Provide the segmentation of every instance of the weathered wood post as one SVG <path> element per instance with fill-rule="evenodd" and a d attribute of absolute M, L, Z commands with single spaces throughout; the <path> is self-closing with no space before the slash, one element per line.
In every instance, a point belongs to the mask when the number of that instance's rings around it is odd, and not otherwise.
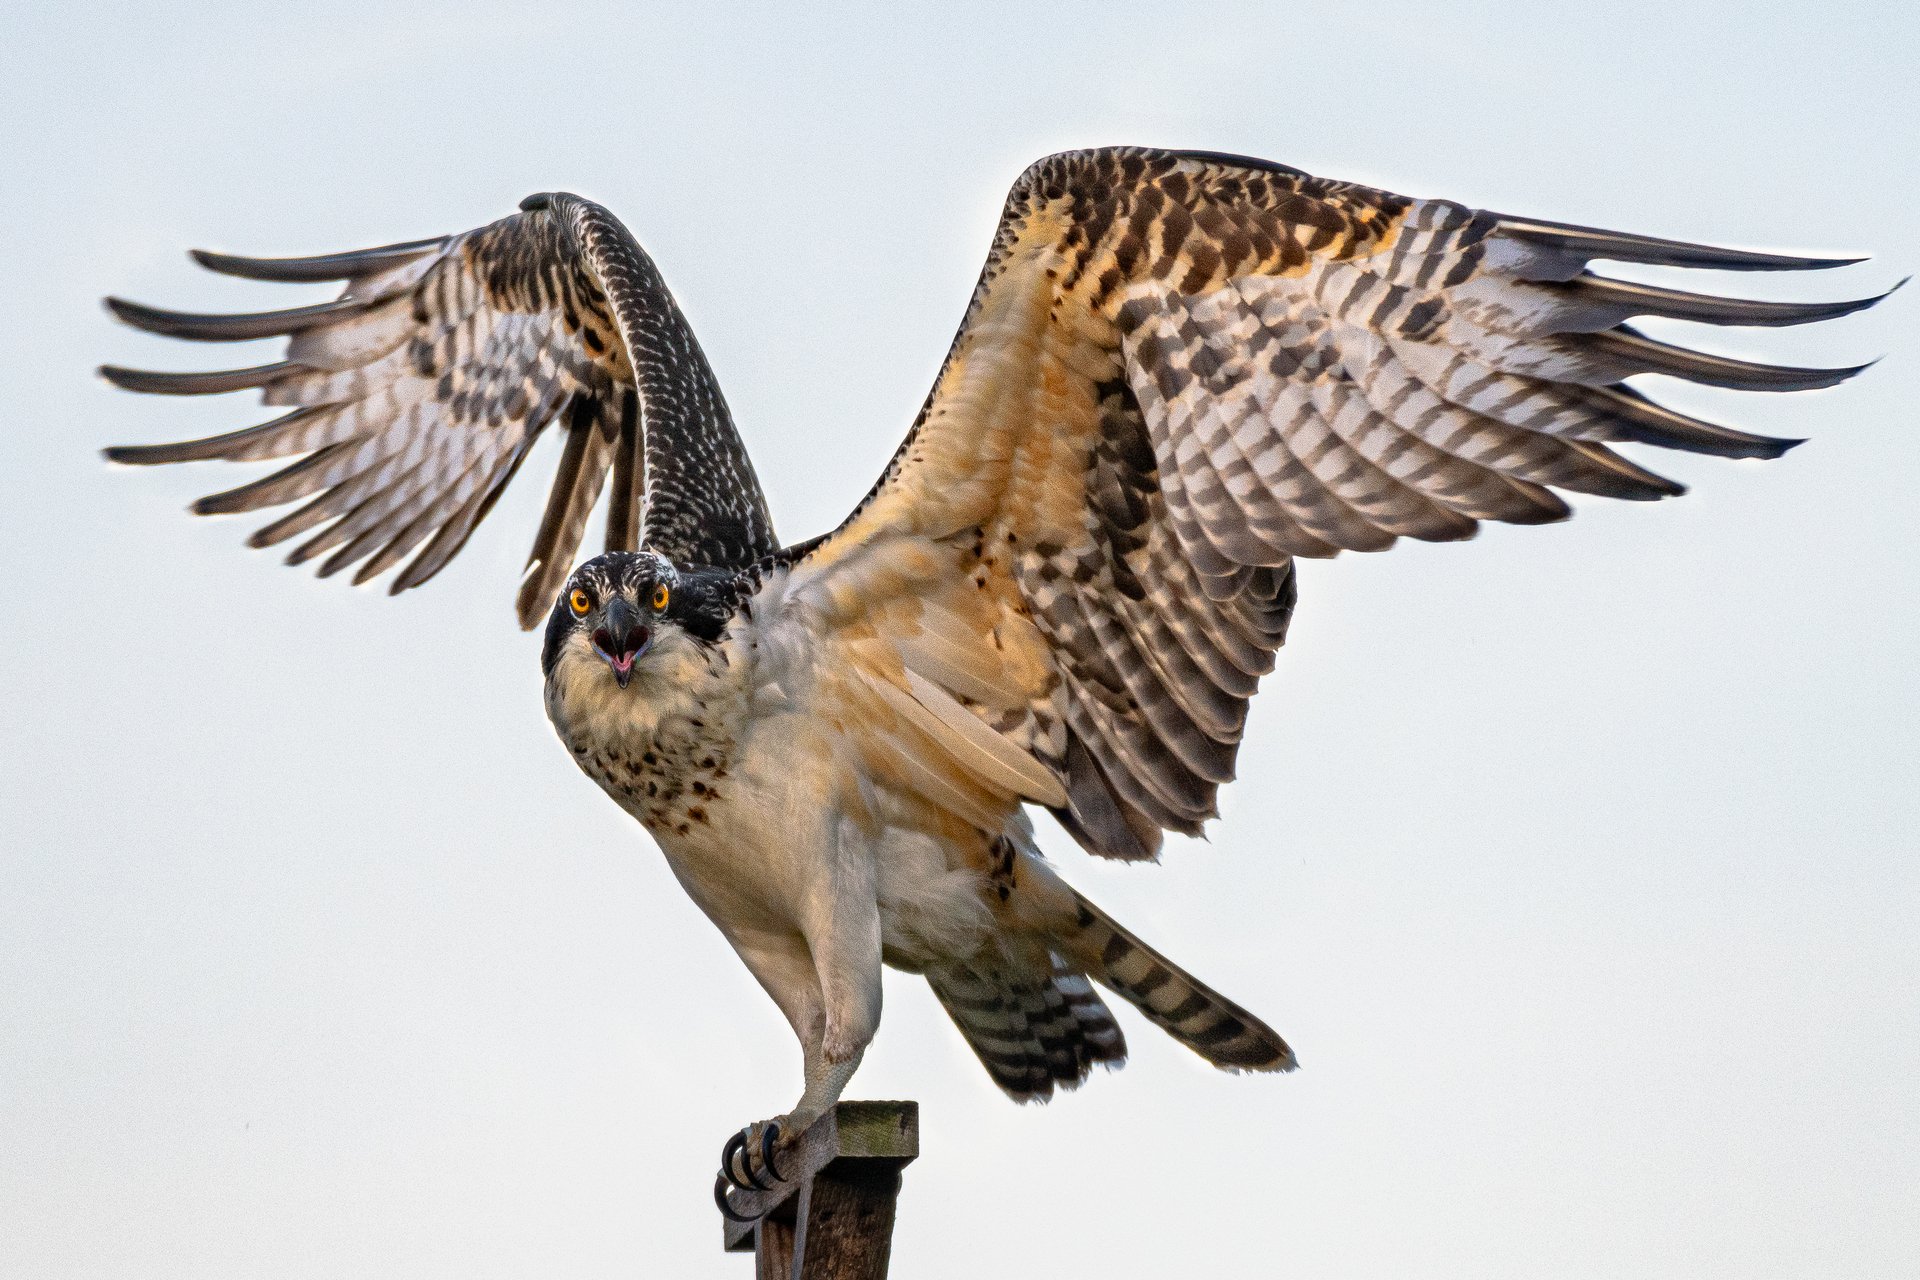
<path fill-rule="evenodd" d="M 765 1191 L 732 1190 L 723 1197 L 724 1245 L 728 1252 L 754 1252 L 757 1280 L 882 1280 L 887 1274 L 901 1169 L 918 1155 L 918 1106 L 912 1101 L 841 1102 L 811 1126 L 781 1161 L 786 1179 Z"/>

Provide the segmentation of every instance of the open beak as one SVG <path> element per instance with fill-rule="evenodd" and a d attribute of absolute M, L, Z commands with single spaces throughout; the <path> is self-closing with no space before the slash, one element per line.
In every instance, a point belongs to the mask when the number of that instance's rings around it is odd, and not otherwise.
<path fill-rule="evenodd" d="M 591 639 L 594 650 L 608 665 L 620 687 L 624 689 L 631 679 L 634 664 L 647 650 L 651 637 L 650 629 L 640 622 L 637 612 L 623 599 L 615 598 L 606 608 L 602 626 L 593 632 Z"/>

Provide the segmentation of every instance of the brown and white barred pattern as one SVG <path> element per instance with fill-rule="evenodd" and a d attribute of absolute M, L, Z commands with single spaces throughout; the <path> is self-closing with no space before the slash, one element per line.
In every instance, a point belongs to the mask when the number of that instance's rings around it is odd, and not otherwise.
<path fill-rule="evenodd" d="M 1056 777 L 1068 800 L 1055 809 L 1086 847 L 1111 857 L 1151 857 L 1163 831 L 1197 832 L 1232 768 L 1247 703 L 1283 639 L 1295 596 L 1291 558 L 1471 536 L 1481 520 L 1534 523 L 1568 515 L 1560 490 L 1647 500 L 1681 490 L 1606 448 L 1622 440 L 1736 457 L 1774 457 L 1790 446 L 1666 410 L 1624 382 L 1646 372 L 1754 391 L 1826 387 L 1855 371 L 1765 366 L 1659 344 L 1623 323 L 1640 314 L 1736 325 L 1788 325 L 1839 316 L 1873 301 L 1796 305 L 1720 298 L 1608 279 L 1585 270 L 1591 258 L 1717 269 L 1810 269 L 1835 262 L 1739 252 L 1516 218 L 1334 182 L 1247 158 L 1123 148 L 1049 156 L 1016 182 L 962 326 L 921 416 L 870 496 L 833 537 L 778 552 L 762 495 L 703 355 L 649 259 L 607 211 L 570 195 L 533 197 L 523 213 L 468 234 L 328 257 L 271 261 L 198 254 L 212 269 L 267 280 L 346 280 L 338 302 L 254 316 L 192 316 L 112 302 L 137 327 L 204 341 L 289 336 L 285 362 L 206 375 L 105 370 L 114 382 L 143 391 L 198 394 L 252 388 L 294 411 L 272 423 L 208 440 L 109 451 L 128 463 L 305 456 L 280 473 L 197 504 L 200 511 L 241 511 L 312 499 L 253 536 L 257 546 L 311 533 L 289 558 L 372 578 L 411 554 L 393 589 L 418 586 L 456 554 L 549 421 L 562 419 L 569 439 L 517 604 L 523 624 L 536 622 L 559 584 L 610 469 L 609 546 L 648 545 L 679 563 L 739 568 L 798 561 L 816 578 L 852 561 L 868 576 L 836 602 L 836 623 L 896 641 L 912 670 L 917 611 L 889 606 L 903 589 L 932 602 L 924 565 L 981 591 L 988 608 L 940 607 L 976 630 L 944 633 L 939 666 L 995 688 L 991 699 L 945 688 Z M 860 552 L 905 539 L 945 542 L 954 553 L 885 579 Z M 1045 670 L 992 679 L 981 672 L 1018 640 L 1016 620 L 1046 647 Z"/>
<path fill-rule="evenodd" d="M 1045 945 L 1021 933 L 1000 933 L 973 958 L 931 966 L 926 973 L 933 990 L 996 1083 L 1019 1101 L 1045 1101 L 1056 1087 L 1072 1089 L 1085 1080 L 1096 1062 L 1117 1069 L 1128 1056 L 1123 1033 L 1089 981 L 1089 975 L 1135 1005 L 1150 1020 L 1215 1065 L 1231 1070 L 1289 1070 L 1296 1064 L 1289 1048 L 1269 1027 L 1144 944 L 1077 893 L 1067 889 L 1070 917 L 1057 920 Z M 1015 879 L 1018 857 L 1014 842 L 1004 836 L 992 843 L 985 879 L 1003 905 L 1020 889 Z"/>
<path fill-rule="evenodd" d="M 1491 214 L 1444 201 L 1411 199 L 1244 158 L 1127 148 L 1059 154 L 1034 164 L 1012 188 L 987 264 L 935 388 L 909 436 L 860 509 L 796 571 L 874 583 L 873 556 L 927 539 L 989 549 L 953 560 L 1004 617 L 1027 620 L 1046 641 L 1052 671 L 1030 685 L 1026 707 L 981 714 L 1060 777 L 1070 802 L 1055 811 L 1089 850 L 1114 857 L 1151 857 L 1163 830 L 1197 832 L 1231 773 L 1248 701 L 1284 639 L 1295 596 L 1292 558 L 1472 536 L 1482 519 L 1534 524 L 1570 513 L 1556 489 L 1643 501 L 1682 490 L 1606 448 L 1622 440 L 1734 457 L 1775 457 L 1794 443 L 1742 433 L 1657 406 L 1623 380 L 1655 371 L 1714 386 L 1777 391 L 1831 386 L 1856 370 L 1777 368 L 1703 354 L 1649 340 L 1621 322 L 1639 314 L 1739 325 L 1789 325 L 1834 317 L 1871 303 L 1786 304 L 1717 298 L 1607 279 L 1584 270 L 1590 258 L 1736 270 L 1813 269 L 1837 262 L 1725 250 Z M 868 605 L 880 628 L 911 615 L 876 598 Z"/>
<path fill-rule="evenodd" d="M 1215 1066 L 1229 1070 L 1288 1071 L 1298 1064 L 1287 1042 L 1255 1016 L 1205 985 L 1122 927 L 1082 897 L 1077 902 L 1078 935 L 1070 943 L 1076 960 L 1088 961 L 1088 970 L 1099 982 L 1134 1005 L 1145 1017 Z"/>
<path fill-rule="evenodd" d="M 1086 978 L 1055 963 L 1050 969 L 1026 966 L 998 957 L 930 969 L 926 975 L 935 994 L 997 1085 L 1020 1102 L 1049 1100 L 1056 1088 L 1072 1089 L 1085 1080 L 1095 1064 L 1120 1065 L 1128 1053 L 1122 1031 Z"/>
<path fill-rule="evenodd" d="M 290 339 L 284 362 L 206 375 L 105 368 L 104 376 L 128 389 L 169 394 L 201 394 L 258 388 L 267 404 L 296 407 L 274 422 L 205 440 L 108 450 L 116 461 L 147 464 L 209 459 L 249 461 L 307 455 L 283 471 L 195 504 L 200 513 L 251 511 L 304 499 L 311 502 L 252 535 L 256 547 L 319 530 L 288 557 L 295 565 L 325 554 L 321 577 L 359 563 L 354 582 L 375 578 L 427 543 L 392 582 L 394 592 L 422 584 L 456 555 L 549 423 L 561 421 L 567 441 L 516 604 L 523 627 L 539 622 L 572 564 L 586 521 L 612 471 L 607 549 L 632 550 L 644 543 L 680 564 L 746 568 L 777 550 L 764 498 L 711 370 L 653 263 L 610 213 L 573 195 L 530 197 L 521 213 L 465 234 L 324 257 L 266 260 L 197 252 L 201 264 L 224 273 L 271 281 L 346 281 L 340 300 L 312 307 L 239 316 L 187 315 L 109 299 L 116 316 L 141 329 L 196 340 Z"/>

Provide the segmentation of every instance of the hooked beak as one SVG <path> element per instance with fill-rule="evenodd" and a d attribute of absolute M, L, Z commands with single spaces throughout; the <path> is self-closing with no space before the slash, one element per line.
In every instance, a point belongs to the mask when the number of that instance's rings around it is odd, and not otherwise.
<path fill-rule="evenodd" d="M 617 597 L 607 605 L 601 626 L 593 632 L 591 640 L 595 653 L 607 663 L 620 687 L 624 689 L 630 681 L 634 664 L 647 650 L 651 637 L 650 629 L 640 622 L 637 612 L 623 599 Z"/>

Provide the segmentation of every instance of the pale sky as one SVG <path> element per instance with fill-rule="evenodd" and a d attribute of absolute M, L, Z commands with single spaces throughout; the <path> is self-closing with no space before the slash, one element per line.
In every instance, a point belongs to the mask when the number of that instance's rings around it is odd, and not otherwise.
<path fill-rule="evenodd" d="M 729 1131 L 792 1104 L 799 1059 L 787 1028 L 636 827 L 573 767 L 542 716 L 536 639 L 513 628 L 510 603 L 555 450 L 550 443 L 452 569 L 406 598 L 314 580 L 240 544 L 249 524 L 183 516 L 186 501 L 255 474 L 244 468 L 109 469 L 98 447 L 206 434 L 270 416 L 246 397 L 169 401 L 112 391 L 92 366 L 223 367 L 272 358 L 269 347 L 196 350 L 113 327 L 96 303 L 108 291 L 168 306 L 251 311 L 325 296 L 207 276 L 183 252 L 323 253 L 487 223 L 533 190 L 574 189 L 611 207 L 653 253 L 711 356 L 790 541 L 835 524 L 878 473 L 933 378 L 1013 177 L 1045 152 L 1120 141 L 1230 151 L 1502 211 L 1752 247 L 1878 254 L 1872 263 L 1805 278 L 1693 277 L 1692 286 L 1807 299 L 1876 293 L 1920 265 L 1919 21 L 1901 4 L 1007 6 L 961 14 L 553 5 L 28 6 L 8 1 L 0 59 L 7 305 L 0 309 L 0 533 L 8 553 L 0 639 L 0 1274 L 44 1280 L 391 1280 L 750 1276 L 751 1262 L 721 1254 L 710 1179 Z M 1290 1078 L 1219 1075 L 1123 1009 L 1134 1061 L 1044 1108 L 1016 1108 L 994 1090 L 918 978 L 889 977 L 884 1027 L 848 1096 L 919 1098 L 926 1152 L 905 1179 L 895 1275 L 1712 1278 L 1906 1278 L 1920 1252 L 1920 879 L 1915 657 L 1920 291 L 1871 311 L 1811 330 L 1716 332 L 1711 349 L 1809 364 L 1888 359 L 1842 389 L 1774 398 L 1656 387 L 1685 409 L 1812 443 L 1773 464 L 1637 454 L 1695 491 L 1660 505 L 1583 503 L 1572 523 L 1304 566 L 1300 610 L 1207 843 L 1172 841 L 1159 868 L 1097 864 L 1041 819 L 1066 878 L 1289 1038 L 1304 1066 Z"/>

